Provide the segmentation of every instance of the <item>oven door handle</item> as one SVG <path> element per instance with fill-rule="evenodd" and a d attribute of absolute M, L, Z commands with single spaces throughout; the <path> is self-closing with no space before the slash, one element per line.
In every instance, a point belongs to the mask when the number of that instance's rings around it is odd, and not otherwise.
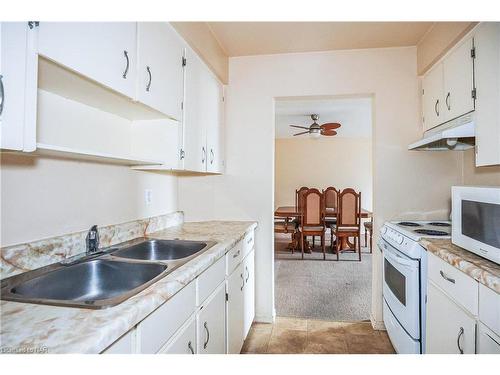
<path fill-rule="evenodd" d="M 413 267 L 414 262 L 408 260 L 398 255 L 393 253 L 391 250 L 387 249 L 387 247 L 384 243 L 384 257 L 385 257 L 394 262 L 403 266 L 409 267 Z"/>

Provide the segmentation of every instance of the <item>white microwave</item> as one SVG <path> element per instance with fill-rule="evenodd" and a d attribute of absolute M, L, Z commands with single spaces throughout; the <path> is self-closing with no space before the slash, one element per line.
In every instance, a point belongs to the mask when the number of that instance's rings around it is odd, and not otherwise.
<path fill-rule="evenodd" d="M 500 187 L 484 187 L 452 186 L 452 243 L 467 250 L 496 263 L 500 265 Z"/>

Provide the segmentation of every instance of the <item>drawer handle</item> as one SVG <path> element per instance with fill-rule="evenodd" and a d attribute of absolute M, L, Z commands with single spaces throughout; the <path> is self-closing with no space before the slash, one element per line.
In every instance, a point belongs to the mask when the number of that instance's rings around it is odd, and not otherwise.
<path fill-rule="evenodd" d="M 206 349 L 210 338 L 210 333 L 208 327 L 207 322 L 204 323 L 204 328 L 206 332 L 206 341 L 204 343 L 204 349 Z"/>
<path fill-rule="evenodd" d="M 251 237 L 247 240 L 247 244 L 250 244 L 252 241 L 252 237 Z"/>
<path fill-rule="evenodd" d="M 233 255 L 233 259 L 238 257 L 240 254 L 240 250 L 239 250 L 234 254 Z"/>
<path fill-rule="evenodd" d="M 460 327 L 459 333 L 457 339 L 457 346 L 460 352 L 460 354 L 464 354 L 464 352 L 460 345 L 460 340 L 464 333 L 464 328 L 462 327 Z"/>
<path fill-rule="evenodd" d="M 193 353 L 194 355 L 194 349 L 193 349 L 191 341 L 188 342 L 188 347 L 192 355 Z"/>
<path fill-rule="evenodd" d="M 126 59 L 126 66 L 125 70 L 123 74 L 123 78 L 126 79 L 127 77 L 127 76 L 129 69 L 129 60 L 128 51 L 124 50 L 124 55 Z"/>
<path fill-rule="evenodd" d="M 3 112 L 4 104 L 5 100 L 5 96 L 3 80 L 3 76 L 1 74 L 0 76 L 0 100 L 1 98 L 0 105 L 0 116 Z"/>
<path fill-rule="evenodd" d="M 444 280 L 445 278 L 445 280 L 450 282 L 454 284 L 455 284 L 455 279 L 449 277 L 445 275 L 443 271 L 441 270 L 440 269 L 440 274 Z"/>
<path fill-rule="evenodd" d="M 245 284 L 245 283 L 243 275 L 243 274 L 244 273 L 240 274 L 240 276 L 242 280 L 242 287 L 241 285 L 240 289 L 242 292 Z"/>
<path fill-rule="evenodd" d="M 245 266 L 245 270 L 247 271 L 247 275 L 245 279 L 245 283 L 248 283 L 249 275 L 249 271 L 247 266 Z"/>

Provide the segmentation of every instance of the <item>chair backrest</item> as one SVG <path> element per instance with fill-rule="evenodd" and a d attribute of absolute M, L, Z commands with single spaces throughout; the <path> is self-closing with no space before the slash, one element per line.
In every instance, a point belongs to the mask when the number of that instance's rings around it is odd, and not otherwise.
<path fill-rule="evenodd" d="M 295 199 L 295 205 L 298 212 L 302 212 L 303 204 L 303 200 L 304 194 L 310 189 L 307 187 L 301 187 L 300 189 L 296 190 Z"/>
<path fill-rule="evenodd" d="M 337 209 L 338 199 L 339 190 L 338 190 L 334 187 L 329 187 L 323 190 L 324 199 L 324 203 L 325 209 Z"/>
<path fill-rule="evenodd" d="M 302 226 L 316 226 L 323 225 L 323 194 L 317 189 L 308 189 L 303 198 L 303 213 Z"/>
<path fill-rule="evenodd" d="M 356 193 L 355 189 L 349 188 L 342 190 L 338 195 L 338 204 L 337 227 L 360 227 L 361 200 L 361 192 Z"/>

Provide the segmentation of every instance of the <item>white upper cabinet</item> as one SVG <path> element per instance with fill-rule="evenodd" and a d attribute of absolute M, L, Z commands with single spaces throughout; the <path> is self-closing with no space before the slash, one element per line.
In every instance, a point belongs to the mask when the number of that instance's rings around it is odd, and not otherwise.
<path fill-rule="evenodd" d="M 474 84 L 473 79 L 474 61 L 472 53 L 473 49 L 473 41 L 472 37 L 468 37 L 457 46 L 443 62 L 444 80 L 444 102 L 442 106 L 442 111 L 445 121 L 451 120 L 474 110 L 474 99 L 473 94 Z"/>
<path fill-rule="evenodd" d="M 132 22 L 41 22 L 39 26 L 38 49 L 39 54 L 105 86 L 131 98 L 135 96 L 137 66 L 136 39 L 137 24 Z"/>
<path fill-rule="evenodd" d="M 423 78 L 422 86 L 423 90 L 423 97 L 422 104 L 423 102 L 424 131 L 432 128 L 444 122 L 443 117 L 444 117 L 443 112 L 443 64 L 441 63 L 432 68 Z"/>
<path fill-rule="evenodd" d="M 181 104 L 183 99 L 183 67 L 182 63 L 184 48 L 182 40 L 170 24 L 163 22 L 139 22 L 138 27 L 138 55 L 137 100 L 163 113 L 180 122 L 182 114 Z"/>
<path fill-rule="evenodd" d="M 470 112 L 474 110 L 474 59 L 472 55 L 473 45 L 473 39 L 470 35 L 459 44 L 440 62 L 433 66 L 431 70 L 424 75 L 422 84 L 423 92 L 423 122 L 425 131 Z"/>
<path fill-rule="evenodd" d="M 37 103 L 36 90 L 37 67 L 33 44 L 34 24 L 29 27 L 27 22 L 2 22 L 0 26 L 0 148 L 5 149 L 24 151 L 34 151 L 35 145 L 36 107 Z"/>
<path fill-rule="evenodd" d="M 476 110 L 476 166 L 481 166 L 496 165 L 500 164 L 500 23 L 480 23 L 474 37 L 475 48 L 476 52 L 475 67 L 475 80 L 477 93 Z"/>
<path fill-rule="evenodd" d="M 208 115 L 207 130 L 207 172 L 218 173 L 222 173 L 224 168 L 224 140 L 223 136 L 224 132 L 224 96 L 223 87 L 213 75 L 210 80 L 210 92 L 208 96 L 210 101 L 205 104 L 208 106 L 207 111 Z"/>
<path fill-rule="evenodd" d="M 207 155 L 206 148 L 206 119 L 203 112 L 204 108 L 203 101 L 208 99 L 203 96 L 206 83 L 206 73 L 204 64 L 196 54 L 190 48 L 186 48 L 185 82 L 184 113 L 183 123 L 184 133 L 183 144 L 184 169 L 197 172 L 206 172 L 206 159 Z"/>

